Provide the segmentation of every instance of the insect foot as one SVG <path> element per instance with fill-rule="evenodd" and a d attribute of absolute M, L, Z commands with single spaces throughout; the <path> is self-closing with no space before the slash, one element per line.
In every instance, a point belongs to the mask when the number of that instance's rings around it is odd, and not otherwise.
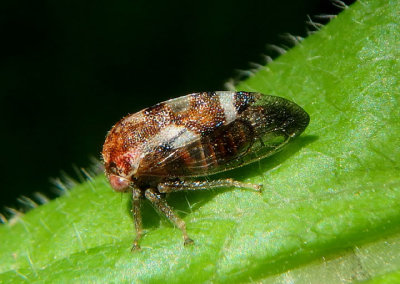
<path fill-rule="evenodd" d="M 194 241 L 192 239 L 188 238 L 187 237 L 184 241 L 184 245 L 187 246 L 195 244 L 194 243 Z"/>
<path fill-rule="evenodd" d="M 141 250 L 141 248 L 139 244 L 137 244 L 139 243 L 135 241 L 132 246 L 131 251 L 132 252 L 136 252 Z"/>

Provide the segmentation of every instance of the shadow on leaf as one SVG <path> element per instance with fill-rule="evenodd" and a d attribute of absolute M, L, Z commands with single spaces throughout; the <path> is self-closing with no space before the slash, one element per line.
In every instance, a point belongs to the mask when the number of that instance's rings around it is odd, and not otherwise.
<path fill-rule="evenodd" d="M 257 162 L 232 170 L 214 175 L 210 177 L 199 178 L 202 180 L 209 179 L 216 179 L 233 178 L 240 181 L 249 178 L 255 177 L 262 174 L 283 163 L 303 148 L 319 138 L 316 136 L 307 135 L 309 136 L 302 136 L 290 143 L 281 151 L 273 155 L 273 157 L 268 157 Z M 211 200 L 218 194 L 233 190 L 230 188 L 223 188 L 223 189 L 191 191 L 192 192 L 178 192 L 167 195 L 167 199 L 168 203 L 180 217 L 184 218 L 187 215 L 195 211 Z M 166 218 L 157 212 L 147 200 L 146 202 L 142 202 L 142 213 L 144 229 L 155 228 L 159 227 L 159 217 L 156 215 L 162 216 L 162 220 L 168 222 Z M 131 214 L 131 201 L 129 200 L 127 206 L 127 210 L 130 216 Z"/>

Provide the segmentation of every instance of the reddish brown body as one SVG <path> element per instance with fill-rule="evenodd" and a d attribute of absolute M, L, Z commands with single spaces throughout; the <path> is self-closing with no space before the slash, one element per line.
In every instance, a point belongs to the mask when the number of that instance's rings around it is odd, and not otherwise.
<path fill-rule="evenodd" d="M 309 116 L 302 108 L 283 98 L 263 95 L 259 93 L 239 92 L 206 92 L 192 94 L 167 101 L 125 117 L 114 126 L 108 134 L 103 149 L 103 156 L 106 174 L 113 188 L 117 191 L 126 191 L 130 188 L 135 189 L 139 199 L 146 189 L 153 188 L 156 195 L 161 183 L 174 181 L 174 191 L 178 185 L 177 180 L 184 180 L 189 177 L 204 176 L 231 169 L 257 160 L 274 153 L 281 148 L 292 138 L 303 132 L 309 121 Z M 185 189 L 194 189 L 186 185 Z"/>

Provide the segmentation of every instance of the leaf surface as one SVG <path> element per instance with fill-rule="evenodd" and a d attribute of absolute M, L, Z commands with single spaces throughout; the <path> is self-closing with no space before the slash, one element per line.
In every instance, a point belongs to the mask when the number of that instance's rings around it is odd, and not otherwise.
<path fill-rule="evenodd" d="M 322 29 L 239 85 L 238 90 L 254 91 L 281 96 L 296 102 L 310 114 L 311 122 L 305 133 L 281 152 L 260 162 L 223 174 L 223 176 L 264 185 L 264 192 L 260 194 L 245 190 L 229 189 L 218 191 L 179 193 L 169 196 L 169 202 L 186 221 L 189 234 L 195 241 L 195 246 L 183 247 L 181 232 L 156 214 L 148 204 L 143 207 L 144 225 L 147 232 L 142 241 L 142 252 L 130 253 L 134 233 L 130 210 L 130 196 L 113 193 L 103 175 L 74 188 L 65 195 L 0 226 L 0 282 L 46 281 L 59 282 L 178 282 L 184 283 L 261 281 L 275 283 L 294 281 L 310 283 L 347 282 L 370 279 L 376 283 L 387 283 L 392 279 L 399 280 L 400 262 L 400 103 L 400 27 L 399 23 L 400 3 L 396 1 L 365 0 L 357 2 Z"/>

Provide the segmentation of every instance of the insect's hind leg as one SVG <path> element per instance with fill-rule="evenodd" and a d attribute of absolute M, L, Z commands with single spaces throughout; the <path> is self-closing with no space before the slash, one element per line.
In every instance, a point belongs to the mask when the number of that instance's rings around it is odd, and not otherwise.
<path fill-rule="evenodd" d="M 174 213 L 172 209 L 161 195 L 153 189 L 150 188 L 145 191 L 145 197 L 153 204 L 155 208 L 165 215 L 169 220 L 170 221 L 182 231 L 184 239 L 184 245 L 192 244 L 193 240 L 189 237 L 186 231 L 186 226 L 185 222 Z"/>
<path fill-rule="evenodd" d="M 207 181 L 180 181 L 182 180 L 164 182 L 159 184 L 157 188 L 160 193 L 167 193 L 181 191 L 205 190 L 210 189 L 226 187 L 245 188 L 253 189 L 257 191 L 261 191 L 261 186 L 256 184 L 246 183 L 240 182 L 229 178 L 227 179 L 223 179 Z"/>

